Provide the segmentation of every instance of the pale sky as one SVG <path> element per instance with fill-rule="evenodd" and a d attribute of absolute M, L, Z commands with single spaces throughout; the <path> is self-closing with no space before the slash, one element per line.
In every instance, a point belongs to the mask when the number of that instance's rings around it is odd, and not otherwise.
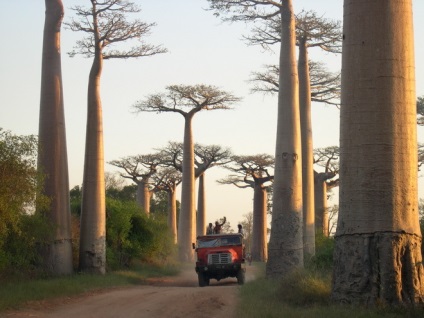
<path fill-rule="evenodd" d="M 102 79 L 102 97 L 106 171 L 117 171 L 106 162 L 127 156 L 150 153 L 172 141 L 182 141 L 184 118 L 178 114 L 132 113 L 131 107 L 136 101 L 154 93 L 163 92 L 167 85 L 178 84 L 201 84 L 214 85 L 244 99 L 233 110 L 223 111 L 200 112 L 195 116 L 193 124 L 194 141 L 206 145 L 215 144 L 231 148 L 236 155 L 251 155 L 263 153 L 274 155 L 276 127 L 276 98 L 250 94 L 247 80 L 251 72 L 260 70 L 263 64 L 277 64 L 278 56 L 264 51 L 259 47 L 247 46 L 241 36 L 248 34 L 248 28 L 242 23 L 224 24 L 209 11 L 203 10 L 209 7 L 206 0 L 148 0 L 135 2 L 143 9 L 139 17 L 142 21 L 158 23 L 146 41 L 152 44 L 161 44 L 168 49 L 168 53 L 155 56 L 123 61 L 105 61 Z M 42 41 L 44 18 L 44 0 L 1 0 L 0 27 L 3 35 L 0 56 L 0 127 L 19 135 L 38 134 Z M 92 61 L 79 56 L 71 58 L 66 55 L 82 35 L 62 28 L 62 74 L 63 78 L 70 182 L 70 188 L 82 184 L 86 118 L 86 98 L 88 75 Z M 233 186 L 216 184 L 216 180 L 225 177 L 229 172 L 220 168 L 213 168 L 206 173 L 207 189 L 207 222 L 212 222 L 225 215 L 234 229 L 245 213 L 252 212 L 253 189 L 238 189 Z M 318 104 L 313 104 L 313 126 L 314 148 L 339 145 L 339 112 L 335 107 Z M 417 96 L 424 95 L 424 47 L 418 32 L 424 29 L 424 0 L 414 0 Z M 343 0 L 293 0 L 295 11 L 313 10 L 327 18 L 342 20 Z M 340 56 L 320 52 L 313 48 L 310 52 L 310 59 L 324 62 L 332 72 L 340 70 Z M 69 8 L 74 5 L 90 5 L 89 0 L 63 0 L 65 7 L 65 22 L 74 14 Z M 421 171 L 419 181 L 419 196 L 424 199 L 424 178 Z M 419 127 L 418 137 L 424 143 L 424 129 Z"/>

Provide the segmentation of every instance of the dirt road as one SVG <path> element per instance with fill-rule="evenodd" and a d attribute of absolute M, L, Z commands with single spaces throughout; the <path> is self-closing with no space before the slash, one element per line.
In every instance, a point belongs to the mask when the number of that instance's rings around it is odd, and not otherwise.
<path fill-rule="evenodd" d="M 149 281 L 149 285 L 137 286 L 112 290 L 90 295 L 81 296 L 64 300 L 57 300 L 50 302 L 44 302 L 39 305 L 18 311 L 5 313 L 1 317 L 21 318 L 25 317 L 72 318 L 119 318 L 145 317 L 154 318 L 158 317 L 177 318 L 188 318 L 235 317 L 235 306 L 238 300 L 238 293 L 239 287 L 235 278 L 230 278 L 219 281 L 211 280 L 209 287 L 198 287 L 197 276 L 193 267 L 186 267 L 179 276 L 169 278 L 153 279 Z M 255 276 L 255 267 L 247 265 L 246 280 L 252 280 Z"/>

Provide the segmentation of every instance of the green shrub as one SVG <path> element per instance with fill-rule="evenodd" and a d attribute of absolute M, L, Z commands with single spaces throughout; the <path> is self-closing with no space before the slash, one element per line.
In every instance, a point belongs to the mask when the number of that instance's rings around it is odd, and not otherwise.
<path fill-rule="evenodd" d="M 121 201 L 109 198 L 107 202 L 107 261 L 109 269 L 116 269 L 131 266 L 135 259 L 153 263 L 157 262 L 162 264 L 170 262 L 175 258 L 175 245 L 170 231 L 167 225 L 165 218 L 160 218 L 148 217 L 144 214 L 134 201 Z"/>
<path fill-rule="evenodd" d="M 333 260 L 334 242 L 334 238 L 325 236 L 321 233 L 316 235 L 316 241 L 315 239 L 316 244 L 315 249 L 316 247 L 315 255 L 311 259 L 306 262 L 305 267 L 311 270 L 324 270 L 331 271 L 332 269 Z"/>

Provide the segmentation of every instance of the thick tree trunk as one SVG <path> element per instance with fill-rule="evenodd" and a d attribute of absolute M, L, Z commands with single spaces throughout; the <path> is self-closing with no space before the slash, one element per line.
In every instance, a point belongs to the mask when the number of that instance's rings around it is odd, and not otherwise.
<path fill-rule="evenodd" d="M 340 207 L 336 237 L 334 276 L 332 296 L 334 300 L 355 303 L 413 304 L 424 301 L 424 280 L 420 250 L 421 236 L 418 219 L 416 110 L 412 14 L 412 0 L 374 0 L 365 2 L 352 0 L 344 0 L 344 35 L 342 69 L 341 143 L 340 180 Z"/>
<path fill-rule="evenodd" d="M 205 235 L 206 233 L 206 223 L 205 219 L 206 215 L 206 210 L 205 189 L 205 184 L 204 177 L 205 173 L 204 173 L 199 176 L 198 181 L 198 188 L 197 217 L 196 222 L 197 226 L 196 229 L 197 235 Z"/>
<path fill-rule="evenodd" d="M 79 264 L 80 270 L 88 272 L 105 274 L 106 270 L 106 224 L 105 201 L 104 149 L 103 142 L 102 107 L 100 93 L 100 81 L 103 61 L 100 49 L 96 49 L 96 53 L 90 73 L 89 77 L 88 92 L 88 106 L 86 136 L 86 143 L 82 195 L 81 229 L 80 244 L 80 257 Z"/>
<path fill-rule="evenodd" d="M 318 175 L 315 180 L 315 186 L 314 190 L 315 194 L 315 224 L 317 233 L 322 233 L 325 237 L 329 237 L 328 213 L 327 198 L 327 183 L 321 178 Z"/>
<path fill-rule="evenodd" d="M 150 204 L 151 192 L 149 189 L 148 184 L 144 181 L 139 181 L 137 184 L 136 200 L 138 205 L 141 207 L 148 217 L 150 214 Z"/>
<path fill-rule="evenodd" d="M 300 130 L 298 81 L 295 52 L 295 22 L 291 0 L 282 1 L 281 26 L 280 70 L 279 85 L 277 128 L 273 198 L 273 210 L 271 232 L 268 254 L 268 260 L 266 269 L 267 277 L 274 278 L 283 277 L 295 269 L 303 266 L 303 231 L 302 202 L 302 178 L 301 173 L 302 165 L 301 142 Z"/>
<path fill-rule="evenodd" d="M 267 216 L 267 193 L 265 188 L 259 184 L 256 184 L 254 188 L 253 213 L 252 239 L 251 252 L 252 256 L 252 260 L 257 261 L 263 262 L 267 260 L 268 256 L 267 249 L 267 222 L 266 224 Z"/>
<path fill-rule="evenodd" d="M 174 238 L 174 242 L 177 243 L 177 222 L 176 217 L 177 213 L 176 204 L 176 188 L 174 185 L 174 188 L 169 190 L 168 191 L 168 220 L 168 225 L 171 230 L 172 233 Z"/>
<path fill-rule="evenodd" d="M 194 170 L 194 145 L 192 133 L 192 115 L 188 114 L 185 117 L 184 139 L 183 152 L 183 162 L 181 198 L 181 209 L 178 224 L 178 248 L 180 261 L 185 262 L 192 262 L 194 258 L 194 255 L 192 247 L 192 243 L 195 242 L 195 196 L 194 187 L 195 183 Z"/>
<path fill-rule="evenodd" d="M 45 264 L 46 270 L 53 274 L 71 274 L 73 270 L 72 265 L 71 218 L 69 195 L 69 183 L 64 109 L 61 64 L 61 53 L 60 36 L 62 20 L 64 15 L 64 8 L 61 0 L 45 0 L 45 6 L 46 10 L 43 39 L 42 70 L 39 127 L 39 140 L 40 146 L 38 156 L 38 169 L 46 175 L 43 192 L 51 200 L 50 209 L 45 212 L 55 228 L 54 241 L 48 246 L 45 256 Z"/>
<path fill-rule="evenodd" d="M 306 44 L 306 38 L 302 38 L 299 44 L 299 58 L 298 62 L 299 82 L 299 99 L 301 127 L 302 153 L 302 188 L 303 210 L 303 235 L 304 257 L 309 258 L 315 255 L 315 223 L 314 187 L 313 152 L 312 124 L 311 113 L 311 96 L 308 57 L 308 52 Z"/>

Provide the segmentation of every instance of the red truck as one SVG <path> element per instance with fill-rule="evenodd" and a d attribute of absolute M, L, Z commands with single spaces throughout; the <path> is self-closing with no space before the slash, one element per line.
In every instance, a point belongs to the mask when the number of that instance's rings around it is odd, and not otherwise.
<path fill-rule="evenodd" d="M 216 279 L 217 281 L 229 277 L 236 277 L 239 285 L 244 284 L 246 267 L 245 265 L 243 237 L 242 234 L 216 234 L 212 235 L 197 236 L 197 244 L 193 243 L 193 247 L 196 252 L 197 258 L 195 270 L 198 276 L 198 282 L 200 287 L 208 286 L 211 279 Z"/>

